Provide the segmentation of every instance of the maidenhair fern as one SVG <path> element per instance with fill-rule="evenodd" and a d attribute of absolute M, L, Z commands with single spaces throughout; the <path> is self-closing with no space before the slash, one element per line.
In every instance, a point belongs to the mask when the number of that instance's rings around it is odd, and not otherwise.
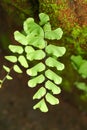
<path fill-rule="evenodd" d="M 73 66 L 81 76 L 81 77 L 85 79 L 86 77 L 87 79 L 87 60 L 82 58 L 82 56 L 78 55 L 77 56 L 73 55 L 71 57 L 72 64 Z"/>
<path fill-rule="evenodd" d="M 71 57 L 71 61 L 74 68 L 82 78 L 82 81 L 78 81 L 74 82 L 74 84 L 78 90 L 82 91 L 81 96 L 80 96 L 82 100 L 87 100 L 87 82 L 85 82 L 86 80 L 84 79 L 87 79 L 87 60 L 86 59 L 82 59 L 84 58 L 80 55 L 74 56 L 76 55 L 72 55 Z"/>
<path fill-rule="evenodd" d="M 48 110 L 46 103 L 47 102 L 52 105 L 55 105 L 59 103 L 58 97 L 57 99 L 55 96 L 55 95 L 60 93 L 61 91 L 59 84 L 61 84 L 62 80 L 62 78 L 58 75 L 58 71 L 62 71 L 64 68 L 64 64 L 62 64 L 59 60 L 58 62 L 58 58 L 63 56 L 66 50 L 64 47 L 60 47 L 55 45 L 48 44 L 46 39 L 51 40 L 58 40 L 62 38 L 62 36 L 63 32 L 61 28 L 58 28 L 54 30 L 51 29 L 51 25 L 49 21 L 50 20 L 48 15 L 43 13 L 40 13 L 39 16 L 40 21 L 39 24 L 36 23 L 33 18 L 29 18 L 25 20 L 23 26 L 24 32 L 22 33 L 18 31 L 16 31 L 14 32 L 14 36 L 15 40 L 20 44 L 16 45 L 9 45 L 9 48 L 12 53 L 12 55 L 10 56 L 5 56 L 5 59 L 15 64 L 13 66 L 10 70 L 10 68 L 6 66 L 3 66 L 3 67 L 7 73 L 7 74 L 4 80 L 0 80 L 1 86 L 6 78 L 10 80 L 13 78 L 10 76 L 10 72 L 12 69 L 16 72 L 19 73 L 23 73 L 22 68 L 21 70 L 20 65 L 24 67 L 26 70 L 26 74 L 30 76 L 29 77 L 28 86 L 32 88 L 38 86 L 38 91 L 34 94 L 33 99 L 38 99 L 39 101 L 33 108 L 33 109 L 37 109 L 38 108 L 43 112 L 47 112 Z M 55 72 L 52 71 L 55 70 Z"/>

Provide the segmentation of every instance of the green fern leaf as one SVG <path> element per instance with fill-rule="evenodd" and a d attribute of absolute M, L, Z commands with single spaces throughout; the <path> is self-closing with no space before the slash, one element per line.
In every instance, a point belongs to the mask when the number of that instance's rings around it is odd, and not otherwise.
<path fill-rule="evenodd" d="M 28 86 L 32 88 L 35 87 L 37 86 L 35 85 L 42 83 L 45 79 L 44 74 L 43 76 L 42 74 L 28 81 Z"/>
<path fill-rule="evenodd" d="M 47 66 L 52 67 L 56 67 L 58 71 L 59 70 L 63 70 L 64 68 L 64 64 L 63 64 L 60 62 L 51 57 L 47 58 L 45 62 Z"/>
<path fill-rule="evenodd" d="M 66 51 L 65 47 L 61 47 L 53 45 L 47 43 L 46 39 L 51 40 L 55 40 L 55 39 L 59 40 L 62 37 L 63 33 L 62 29 L 60 28 L 58 28 L 54 30 L 51 29 L 51 25 L 49 21 L 50 20 L 48 15 L 44 13 L 40 13 L 39 16 L 40 21 L 39 24 L 36 23 L 33 18 L 29 18 L 24 21 L 23 28 L 25 30 L 21 31 L 24 33 L 17 31 L 14 32 L 14 37 L 17 42 L 19 42 L 19 45 L 9 45 L 9 50 L 13 53 L 18 53 L 11 56 L 6 56 L 5 58 L 9 61 L 13 63 L 15 63 L 12 68 L 13 68 L 14 71 L 18 73 L 23 73 L 22 68 L 21 70 L 20 65 L 24 67 L 26 71 L 27 75 L 29 75 L 28 86 L 32 88 L 37 87 L 37 92 L 34 94 L 33 99 L 42 99 L 32 108 L 36 109 L 38 108 L 43 112 L 47 112 L 48 110 L 48 108 L 45 102 L 46 101 L 52 105 L 55 105 L 59 103 L 59 101 L 55 96 L 54 98 L 54 94 L 58 94 L 62 91 L 61 90 L 57 85 L 61 83 L 62 82 L 62 78 L 58 75 L 56 74 L 59 72 L 54 72 L 52 67 L 55 67 L 57 71 L 60 71 L 64 69 L 64 64 L 58 61 L 58 58 L 64 55 Z M 8 75 L 10 71 L 10 70 L 8 67 L 4 66 L 4 68 L 8 73 L 6 76 L 7 79 L 11 80 L 12 78 L 12 77 Z M 4 80 L 0 80 L 0 87 L 1 87 Z M 82 71 L 80 67 L 80 69 L 80 74 Z M 17 62 L 19 62 L 18 66 L 17 63 Z M 38 89 L 37 85 L 38 86 L 40 87 Z M 40 86 L 41 83 L 41 88 Z"/>
<path fill-rule="evenodd" d="M 51 31 L 51 24 L 49 22 L 45 24 L 43 28 L 43 29 L 45 33 Z"/>
<path fill-rule="evenodd" d="M 54 40 L 57 39 L 57 40 L 61 39 L 61 38 L 63 34 L 63 32 L 61 28 L 58 28 L 52 31 L 46 31 L 45 34 L 45 38 L 50 40 Z"/>
<path fill-rule="evenodd" d="M 87 84 L 83 82 L 75 82 L 76 87 L 80 90 L 81 90 L 86 93 L 87 93 Z"/>
<path fill-rule="evenodd" d="M 13 63 L 16 63 L 17 61 L 17 57 L 15 56 L 5 56 L 5 59 Z"/>
<path fill-rule="evenodd" d="M 44 13 L 40 13 L 39 16 L 40 22 L 39 23 L 41 26 L 47 23 L 50 19 L 48 15 Z"/>
<path fill-rule="evenodd" d="M 35 94 L 33 97 L 33 99 L 39 99 L 43 97 L 46 93 L 46 89 L 43 87 L 41 87 Z"/>
<path fill-rule="evenodd" d="M 34 38 L 34 36 L 39 36 L 43 38 L 44 38 L 44 34 L 43 30 L 39 25 L 35 23 L 33 18 L 28 18 L 24 23 L 24 30 L 27 34 L 28 35 L 32 34 Z"/>
<path fill-rule="evenodd" d="M 0 80 L 0 89 L 2 86 L 3 80 Z"/>
<path fill-rule="evenodd" d="M 82 77 L 83 78 L 87 78 L 87 68 L 86 70 L 87 66 L 87 60 L 83 59 L 80 55 L 76 56 L 72 55 L 71 58 L 72 64 L 75 70 L 76 69 L 78 72 Z"/>
<path fill-rule="evenodd" d="M 75 69 L 78 70 L 81 65 L 83 62 L 83 60 L 81 56 L 80 55 L 76 56 L 72 55 L 71 58 L 72 64 Z"/>
<path fill-rule="evenodd" d="M 54 81 L 55 84 L 60 84 L 62 82 L 62 78 L 55 73 L 49 69 L 46 71 L 45 72 L 45 76 L 49 79 L 53 81 Z"/>
<path fill-rule="evenodd" d="M 42 60 L 45 56 L 46 55 L 43 50 L 36 50 L 36 51 L 29 53 L 26 55 L 27 59 L 31 61 L 36 60 Z"/>
<path fill-rule="evenodd" d="M 38 108 L 43 112 L 48 112 L 48 109 L 44 99 L 43 99 L 33 107 L 33 109 L 37 109 Z"/>
<path fill-rule="evenodd" d="M 9 73 L 10 72 L 10 68 L 4 65 L 3 66 L 4 70 Z"/>
<path fill-rule="evenodd" d="M 54 105 L 59 104 L 59 100 L 49 93 L 47 93 L 45 97 L 47 102 L 48 102 L 52 105 Z"/>
<path fill-rule="evenodd" d="M 18 73 L 22 73 L 22 71 L 18 65 L 14 65 L 13 68 L 14 71 Z"/>
<path fill-rule="evenodd" d="M 39 63 L 33 67 L 29 69 L 27 69 L 27 74 L 31 76 L 36 76 L 38 72 L 41 72 L 45 70 L 45 65 L 41 62 Z"/>
<path fill-rule="evenodd" d="M 2 80 L 0 80 L 0 85 L 2 82 Z"/>
<path fill-rule="evenodd" d="M 42 38 L 44 37 L 36 36 L 35 37 L 31 34 L 32 35 L 27 36 L 27 40 L 30 46 L 31 44 L 32 46 L 40 49 L 44 49 L 46 45 L 46 41 Z"/>
<path fill-rule="evenodd" d="M 11 76 L 7 75 L 6 77 L 8 80 L 12 80 L 13 78 Z"/>
<path fill-rule="evenodd" d="M 61 89 L 52 82 L 48 80 L 45 84 L 45 86 L 47 89 L 52 91 L 54 95 L 55 94 L 59 94 L 61 91 Z"/>
<path fill-rule="evenodd" d="M 34 48 L 30 46 L 26 46 L 25 49 L 25 51 L 27 54 L 35 51 L 35 49 Z"/>
<path fill-rule="evenodd" d="M 26 46 L 27 44 L 28 46 L 28 42 L 26 36 L 19 32 L 20 31 L 15 31 L 14 33 L 14 37 L 16 41 L 17 41 L 21 44 Z"/>
<path fill-rule="evenodd" d="M 14 53 L 22 54 L 23 52 L 23 48 L 21 46 L 15 45 L 9 45 L 9 49 Z"/>
<path fill-rule="evenodd" d="M 80 73 L 83 78 L 87 78 L 87 61 L 84 61 L 81 65 L 78 71 L 79 73 L 79 75 Z"/>
<path fill-rule="evenodd" d="M 23 55 L 20 55 L 18 58 L 19 63 L 23 66 L 23 67 L 28 68 L 29 66 L 26 59 Z"/>
<path fill-rule="evenodd" d="M 61 47 L 53 45 L 49 45 L 46 47 L 46 51 L 50 56 L 52 53 L 53 56 L 60 57 L 64 55 L 66 51 L 65 47 Z"/>

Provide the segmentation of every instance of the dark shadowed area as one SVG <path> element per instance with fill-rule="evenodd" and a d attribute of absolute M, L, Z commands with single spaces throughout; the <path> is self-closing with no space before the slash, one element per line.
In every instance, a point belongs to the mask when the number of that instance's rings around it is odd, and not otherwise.
<path fill-rule="evenodd" d="M 27 79 L 26 78 L 23 74 L 23 76 L 18 76 L 19 77 L 15 76 L 14 80 L 10 81 L 6 81 L 2 88 L 0 90 L 0 130 L 87 130 L 87 114 L 83 112 L 81 112 L 70 103 L 61 98 L 62 97 L 62 93 L 61 92 L 60 98 L 60 104 L 55 106 L 50 106 L 49 111 L 48 113 L 42 113 L 38 110 L 35 110 L 35 112 L 32 108 L 34 104 L 34 102 L 32 99 L 33 94 L 33 90 L 28 87 L 25 83 Z M 2 53 L 0 53 L 0 78 L 2 78 L 4 74 L 2 67 L 3 64 L 8 65 L 8 62 L 5 61 Z"/>

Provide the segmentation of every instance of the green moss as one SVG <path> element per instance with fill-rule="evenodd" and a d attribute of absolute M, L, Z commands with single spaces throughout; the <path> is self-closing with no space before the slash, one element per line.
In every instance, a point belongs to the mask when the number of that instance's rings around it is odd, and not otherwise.
<path fill-rule="evenodd" d="M 52 23 L 53 27 L 57 27 L 60 26 L 65 29 L 68 30 L 70 30 L 75 18 L 74 18 L 73 14 L 70 14 L 70 16 L 67 16 L 67 13 L 70 13 L 69 10 L 70 12 L 69 6 L 64 0 L 60 2 L 63 4 L 57 4 L 55 3 L 57 2 L 53 1 L 49 2 L 51 1 L 41 2 L 41 0 L 40 1 L 40 7 L 39 5 L 40 9 L 39 8 L 40 12 L 44 12 L 48 14 L 49 14 L 51 21 L 51 25 Z M 67 11 L 68 9 L 68 12 Z"/>
<path fill-rule="evenodd" d="M 69 12 L 70 10 L 69 5 L 63 0 L 60 2 L 63 4 L 55 4 L 55 1 L 44 0 L 44 3 L 42 0 L 38 0 L 40 1 L 40 11 L 44 12 L 48 14 L 49 14 L 51 21 L 51 23 L 54 28 L 60 26 L 62 27 L 64 33 L 63 37 L 61 41 L 61 43 L 67 47 L 68 52 L 72 53 L 72 52 L 76 54 L 78 53 L 79 54 L 87 54 L 87 27 L 85 26 L 81 27 L 79 26 L 73 13 L 74 12 Z M 72 48 L 69 47 L 72 46 Z M 67 15 L 68 12 L 68 17 Z"/>
<path fill-rule="evenodd" d="M 58 27 L 57 15 L 59 7 L 58 8 L 57 4 L 50 4 L 49 2 L 49 4 L 41 2 L 40 3 L 40 9 L 39 7 L 40 12 L 43 12 L 48 14 L 50 18 L 50 21 L 53 27 Z"/>
<path fill-rule="evenodd" d="M 68 35 L 68 33 L 64 35 L 64 37 L 63 42 L 69 45 L 69 44 L 73 44 L 74 48 L 71 49 L 74 50 L 75 55 L 76 54 L 87 54 L 87 28 L 85 25 L 84 27 L 76 26 L 77 27 L 73 27 L 69 33 Z"/>
<path fill-rule="evenodd" d="M 28 0 L 21 0 L 23 1 L 19 0 L 14 0 L 16 1 L 8 0 L 3 0 L 1 3 L 1 4 L 3 8 L 6 12 L 8 17 L 11 16 L 10 18 L 12 21 L 13 22 L 17 23 L 15 24 L 18 25 L 16 24 L 20 25 L 27 17 L 32 17 L 30 16 L 34 17 L 34 12 L 36 8 L 33 8 L 33 5 L 31 1 L 28 2 Z M 37 7 L 37 4 L 36 5 Z"/>

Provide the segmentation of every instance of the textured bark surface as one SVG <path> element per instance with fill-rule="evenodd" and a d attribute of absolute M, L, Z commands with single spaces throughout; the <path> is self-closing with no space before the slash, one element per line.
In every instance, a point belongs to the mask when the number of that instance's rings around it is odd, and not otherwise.
<path fill-rule="evenodd" d="M 49 14 L 50 18 L 51 18 L 51 22 L 54 28 L 55 26 L 58 27 L 58 26 L 63 28 L 64 34 L 63 41 L 65 45 L 68 44 L 72 47 L 72 49 L 78 53 L 78 54 L 81 53 L 80 50 L 85 52 L 86 54 L 87 50 L 87 43 L 86 45 L 87 39 L 87 32 L 86 34 L 87 30 L 87 1 L 85 0 L 77 0 L 79 1 L 73 0 L 39 0 L 39 8 L 40 12 L 47 12 L 45 13 Z M 77 36 L 73 36 L 73 32 L 75 32 L 79 34 Z M 79 33 L 78 32 L 79 29 Z M 69 49 L 69 46 L 68 47 Z M 74 47 L 76 48 L 73 48 Z"/>
<path fill-rule="evenodd" d="M 75 24 L 79 24 L 80 26 L 87 25 L 87 1 L 85 0 L 77 0 L 79 1 L 73 0 L 59 0 L 61 1 L 57 0 L 39 0 L 40 6 L 40 11 L 44 11 L 48 13 L 53 17 L 52 15 L 54 15 L 55 18 L 55 15 L 57 19 L 56 19 L 57 21 L 55 22 L 59 21 L 59 24 L 60 22 L 65 29 L 67 26 L 70 27 L 75 26 Z"/>

